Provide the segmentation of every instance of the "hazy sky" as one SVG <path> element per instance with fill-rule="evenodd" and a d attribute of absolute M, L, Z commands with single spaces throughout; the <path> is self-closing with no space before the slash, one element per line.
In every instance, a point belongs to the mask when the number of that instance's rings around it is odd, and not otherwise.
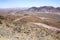
<path fill-rule="evenodd" d="M 0 0 L 0 8 L 15 8 L 19 7 L 17 8 L 21 7 L 19 8 L 23 7 L 27 7 L 38 6 L 36 7 L 43 6 L 51 6 L 60 7 L 60 0 Z"/>

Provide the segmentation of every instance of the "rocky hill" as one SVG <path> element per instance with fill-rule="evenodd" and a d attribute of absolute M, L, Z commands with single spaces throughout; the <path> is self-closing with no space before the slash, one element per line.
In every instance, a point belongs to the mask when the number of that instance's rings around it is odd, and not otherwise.
<path fill-rule="evenodd" d="M 60 12 L 60 7 L 55 7 L 57 8 L 50 6 L 43 6 L 41 7 L 32 7 L 27 10 L 29 11 L 33 11 L 44 12 Z"/>
<path fill-rule="evenodd" d="M 0 40 L 60 40 L 60 30 L 57 30 L 60 29 L 60 27 L 59 28 L 57 26 L 56 27 L 55 26 L 53 27 L 53 25 L 56 25 L 54 23 L 58 24 L 56 22 L 50 20 L 49 21 L 44 20 L 36 16 L 33 15 L 30 15 L 30 16 L 16 16 L 16 15 L 6 15 L 6 16 L 0 16 Z M 44 24 L 45 26 L 42 25 L 41 24 L 38 25 L 34 23 L 41 23 Z M 52 26 L 51 30 L 49 27 Z M 46 26 L 47 24 L 48 26 Z M 48 27 L 47 29 L 46 27 Z M 50 24 L 53 23 L 53 24 Z M 17 20 L 15 21 L 15 20 Z M 60 25 L 59 25 L 60 26 Z M 46 27 L 45 26 L 46 26 Z M 54 29 L 55 28 L 55 29 Z M 58 28 L 58 29 L 57 28 Z M 53 29 L 53 30 L 52 29 Z M 55 31 L 56 30 L 56 31 Z"/>

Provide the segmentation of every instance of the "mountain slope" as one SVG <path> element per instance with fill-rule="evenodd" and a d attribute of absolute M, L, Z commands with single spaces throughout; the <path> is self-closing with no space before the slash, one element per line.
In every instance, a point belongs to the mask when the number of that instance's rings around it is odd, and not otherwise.
<path fill-rule="evenodd" d="M 40 7 L 32 7 L 28 9 L 28 11 L 32 11 L 43 12 L 47 12 L 45 13 L 49 12 L 53 13 L 54 12 L 58 12 L 56 13 L 60 12 L 60 7 L 54 8 L 56 7 L 48 6 L 44 6 Z"/>
<path fill-rule="evenodd" d="M 0 18 L 0 40 L 60 40 L 60 31 L 53 31 L 51 29 L 48 29 L 49 28 L 43 27 L 42 25 L 38 25 L 36 23 L 44 23 L 45 25 L 44 20 L 40 19 L 40 18 L 33 15 L 32 16 L 27 16 L 26 18 L 25 16 L 21 16 L 21 17 L 20 16 L 16 16 L 16 15 L 14 16 L 12 15 L 7 17 L 7 16 L 2 16 L 3 17 L 3 19 L 2 18 Z M 17 20 L 17 19 L 22 18 L 20 20 Z M 14 20 L 17 20 L 17 21 L 14 22 Z M 45 21 L 46 23 L 47 21 Z M 46 25 L 48 25 L 47 23 Z M 13 16 L 13 18 L 12 17 Z M 7 19 L 6 18 L 7 18 Z M 8 20 L 9 19 L 9 20 Z M 13 20 L 12 19 L 13 19 Z M 34 23 L 35 22 L 35 23 Z M 47 27 L 48 27 L 48 26 Z"/>

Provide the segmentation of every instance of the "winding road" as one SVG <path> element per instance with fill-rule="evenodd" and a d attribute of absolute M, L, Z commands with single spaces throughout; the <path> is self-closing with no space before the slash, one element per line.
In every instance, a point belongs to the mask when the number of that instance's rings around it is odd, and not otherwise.
<path fill-rule="evenodd" d="M 47 28 L 53 31 L 60 31 L 60 29 L 52 26 L 41 23 L 32 23 L 34 24 Z"/>
<path fill-rule="evenodd" d="M 57 28 L 46 24 L 42 23 L 37 23 L 31 22 L 31 23 L 44 27 L 49 29 L 53 31 L 59 31 L 60 33 L 60 28 Z M 31 16 L 25 16 L 20 18 L 19 18 L 13 21 L 14 22 L 16 22 L 24 18 L 29 17 Z M 38 18 L 39 18 L 39 17 L 38 16 Z"/>

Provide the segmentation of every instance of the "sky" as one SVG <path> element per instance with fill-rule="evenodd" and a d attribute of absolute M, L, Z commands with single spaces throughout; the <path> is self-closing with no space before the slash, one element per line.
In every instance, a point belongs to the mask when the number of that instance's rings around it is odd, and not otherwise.
<path fill-rule="evenodd" d="M 60 0 L 0 0 L 0 8 L 21 8 L 26 7 L 30 7 L 37 6 L 35 7 L 45 6 L 49 6 L 60 7 Z"/>

